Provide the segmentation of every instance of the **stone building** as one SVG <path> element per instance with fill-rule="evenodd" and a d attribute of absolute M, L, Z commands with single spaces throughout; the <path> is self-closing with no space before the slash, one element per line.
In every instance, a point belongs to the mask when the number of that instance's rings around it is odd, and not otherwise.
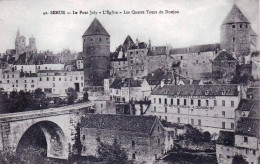
<path fill-rule="evenodd" d="M 213 78 L 217 79 L 219 82 L 220 83 L 228 83 L 233 79 L 236 74 L 237 67 L 239 63 L 238 62 L 232 55 L 225 51 L 221 51 L 218 55 L 212 62 L 212 70 Z"/>
<path fill-rule="evenodd" d="M 26 38 L 24 36 L 20 36 L 20 32 L 19 29 L 18 29 L 15 41 L 16 58 L 17 60 L 19 56 L 19 55 L 26 52 L 35 52 L 37 51 L 36 44 L 36 40 L 33 36 L 30 38 L 29 39 L 29 44 L 30 45 L 26 46 Z"/>
<path fill-rule="evenodd" d="M 241 11 L 237 6 L 238 5 L 234 4 L 231 10 L 223 22 L 221 26 L 221 41 L 220 39 L 221 48 L 226 50 L 230 53 L 234 53 L 237 59 L 242 63 L 244 63 L 245 56 L 248 56 L 251 52 L 256 50 L 257 42 L 257 37 L 256 33 L 252 30 L 251 25 L 251 24 Z"/>
<path fill-rule="evenodd" d="M 83 41 L 83 54 L 84 68 L 85 84 L 89 86 L 98 86 L 103 85 L 103 81 L 104 79 L 109 77 L 110 55 L 110 36 L 108 33 L 99 21 L 99 20 L 95 18 L 86 31 L 83 35 L 82 37 Z"/>
<path fill-rule="evenodd" d="M 209 131 L 211 133 L 219 133 L 220 130 L 224 129 L 228 131 L 234 131 L 235 125 L 235 111 L 239 104 L 241 98 L 240 93 L 240 88 L 236 85 L 162 85 L 164 84 L 158 86 L 152 91 L 151 96 L 151 100 L 150 115 L 155 115 L 162 119 L 172 123 L 185 124 L 189 124 L 196 127 L 200 128 L 205 131 Z"/>
<path fill-rule="evenodd" d="M 97 148 L 98 144 L 97 139 L 98 139 L 102 142 L 106 142 L 111 144 L 116 141 L 124 148 L 128 156 L 128 159 L 133 160 L 138 163 L 151 163 L 163 155 L 165 147 L 165 131 L 162 124 L 157 117 L 151 116 L 144 116 L 122 115 L 110 115 L 104 114 L 100 115 L 94 114 L 88 114 L 82 118 L 80 130 L 81 142 L 83 146 L 81 156 L 97 156 Z"/>
<path fill-rule="evenodd" d="M 186 78 L 199 79 L 201 79 L 202 75 L 206 73 L 212 73 L 212 61 L 214 60 L 218 53 L 220 49 L 220 44 L 208 44 L 206 45 L 199 45 L 183 48 L 175 48 L 170 50 L 170 55 L 173 59 L 173 64 L 172 66 L 176 73 Z"/>

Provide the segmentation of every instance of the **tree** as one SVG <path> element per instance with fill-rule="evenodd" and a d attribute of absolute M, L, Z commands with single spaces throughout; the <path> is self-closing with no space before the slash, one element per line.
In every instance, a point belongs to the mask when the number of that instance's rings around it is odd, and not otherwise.
<path fill-rule="evenodd" d="M 248 162 L 240 155 L 235 155 L 232 161 L 232 164 L 248 164 Z"/>
<path fill-rule="evenodd" d="M 87 91 L 85 91 L 83 95 L 83 101 L 89 101 L 89 98 L 88 100 L 89 96 Z"/>
<path fill-rule="evenodd" d="M 82 144 L 80 138 L 80 123 L 78 123 L 76 128 L 75 143 L 73 146 L 73 150 L 77 152 L 76 153 L 77 155 L 81 155 L 82 148 Z"/>
<path fill-rule="evenodd" d="M 116 140 L 115 139 L 112 145 L 111 145 L 105 142 L 101 142 L 99 138 L 97 139 L 98 143 L 98 152 L 99 160 L 104 163 L 107 164 L 129 164 L 133 162 L 129 160 L 128 159 L 128 158 L 125 150 L 118 144 Z"/>
<path fill-rule="evenodd" d="M 76 90 L 72 88 L 68 88 L 67 93 L 67 104 L 69 105 L 74 104 L 74 102 L 77 98 L 78 96 Z"/>

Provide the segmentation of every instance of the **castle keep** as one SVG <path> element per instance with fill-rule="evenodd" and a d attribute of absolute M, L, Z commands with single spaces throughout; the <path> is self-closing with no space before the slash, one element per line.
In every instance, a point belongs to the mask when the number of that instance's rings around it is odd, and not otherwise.
<path fill-rule="evenodd" d="M 84 70 L 85 84 L 87 85 L 94 86 L 98 86 L 103 85 L 103 82 L 104 78 L 108 78 L 109 76 L 110 54 L 110 36 L 108 33 L 99 21 L 95 18 L 89 27 L 83 35 L 82 37 L 83 41 L 83 50 Z"/>
<path fill-rule="evenodd" d="M 241 63 L 242 62 L 243 62 L 245 56 L 249 55 L 249 53 L 256 49 L 256 37 L 257 37 L 256 33 L 252 30 L 251 25 L 251 24 L 241 11 L 236 5 L 233 5 L 232 9 L 231 10 L 223 22 L 221 26 L 221 39 L 220 41 L 221 45 L 221 49 L 225 49 L 226 51 L 230 53 L 234 53 L 238 60 L 239 59 Z"/>

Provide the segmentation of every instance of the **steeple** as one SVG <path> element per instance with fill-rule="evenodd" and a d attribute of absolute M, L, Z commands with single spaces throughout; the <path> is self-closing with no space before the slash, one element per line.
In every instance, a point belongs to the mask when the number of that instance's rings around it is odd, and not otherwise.
<path fill-rule="evenodd" d="M 251 23 L 248 20 L 237 6 L 235 3 L 235 2 L 234 0 L 234 4 L 231 10 L 225 19 L 222 24 L 240 23 Z"/>
<path fill-rule="evenodd" d="M 18 28 L 16 37 L 16 41 L 18 41 L 20 37 L 19 25 Z"/>

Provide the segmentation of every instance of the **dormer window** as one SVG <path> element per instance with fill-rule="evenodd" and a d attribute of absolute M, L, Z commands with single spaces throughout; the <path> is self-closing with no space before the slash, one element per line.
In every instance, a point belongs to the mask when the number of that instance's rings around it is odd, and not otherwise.
<path fill-rule="evenodd" d="M 248 26 L 249 25 L 244 26 L 247 28 Z"/>
<path fill-rule="evenodd" d="M 240 25 L 240 28 L 242 28 L 242 25 Z"/>
<path fill-rule="evenodd" d="M 209 93 L 209 91 L 207 89 L 205 92 L 205 95 L 208 95 Z"/>
<path fill-rule="evenodd" d="M 235 25 L 232 25 L 232 28 L 235 28 Z"/>
<path fill-rule="evenodd" d="M 226 95 L 227 91 L 223 90 L 225 91 L 222 91 L 222 95 Z"/>

